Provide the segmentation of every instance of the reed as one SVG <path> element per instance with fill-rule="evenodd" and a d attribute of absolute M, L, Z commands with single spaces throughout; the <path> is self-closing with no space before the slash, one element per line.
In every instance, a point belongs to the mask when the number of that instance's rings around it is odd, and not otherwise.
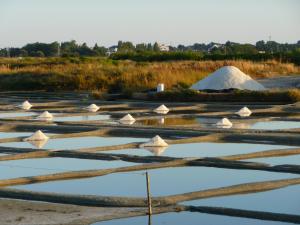
<path fill-rule="evenodd" d="M 176 86 L 187 87 L 221 67 L 227 65 L 232 65 L 237 67 L 254 78 L 259 78 L 279 75 L 300 74 L 300 67 L 290 63 L 281 63 L 276 61 L 256 62 L 241 60 L 215 61 L 186 61 L 154 62 L 145 62 L 117 61 L 105 58 L 34 58 L 14 59 L 0 58 L 0 90 L 92 90 L 96 90 L 106 92 L 114 92 L 139 91 L 154 88 L 160 82 L 164 83 L 167 88 Z"/>

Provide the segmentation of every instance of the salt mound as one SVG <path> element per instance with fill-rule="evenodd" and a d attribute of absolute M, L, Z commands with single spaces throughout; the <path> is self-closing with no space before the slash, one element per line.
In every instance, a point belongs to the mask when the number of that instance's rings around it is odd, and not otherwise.
<path fill-rule="evenodd" d="M 46 120 L 52 120 L 53 119 L 53 115 L 47 111 L 45 111 L 37 117 L 39 118 L 37 119 Z"/>
<path fill-rule="evenodd" d="M 46 136 L 42 131 L 39 130 L 37 131 L 32 135 L 29 137 L 24 139 L 24 141 L 40 141 L 47 140 L 50 138 Z"/>
<path fill-rule="evenodd" d="M 166 114 L 170 111 L 169 110 L 164 104 L 160 106 L 153 111 L 157 113 L 160 114 Z"/>
<path fill-rule="evenodd" d="M 99 110 L 100 107 L 95 104 L 92 104 L 87 107 L 86 108 L 87 110 L 91 112 L 95 112 Z"/>
<path fill-rule="evenodd" d="M 226 118 L 224 118 L 222 119 L 216 123 L 217 127 L 226 128 L 231 128 L 232 127 L 232 123 Z"/>
<path fill-rule="evenodd" d="M 121 122 L 119 123 L 131 125 L 132 124 L 136 121 L 135 120 L 130 114 L 128 114 L 119 120 Z"/>
<path fill-rule="evenodd" d="M 211 74 L 207 77 L 191 86 L 191 89 L 198 90 L 219 90 L 232 89 L 251 90 L 258 91 L 265 90 L 264 86 L 254 80 L 249 76 L 244 73 L 237 68 L 233 66 L 224 66 L 213 73 Z"/>
<path fill-rule="evenodd" d="M 25 100 L 27 101 L 25 101 L 20 105 L 18 106 L 21 108 L 25 110 L 29 110 L 32 106 L 29 102 L 30 101 Z"/>
<path fill-rule="evenodd" d="M 246 107 L 244 107 L 237 112 L 235 113 L 238 115 L 242 117 L 247 117 L 251 115 L 252 113 L 250 109 Z"/>
<path fill-rule="evenodd" d="M 142 144 L 141 147 L 166 147 L 169 145 L 158 135 L 156 135 L 156 136 L 152 138 L 149 142 Z"/>

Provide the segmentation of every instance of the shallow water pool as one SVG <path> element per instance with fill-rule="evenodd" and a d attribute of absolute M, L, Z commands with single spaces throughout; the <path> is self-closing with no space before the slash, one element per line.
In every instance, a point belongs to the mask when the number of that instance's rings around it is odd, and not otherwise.
<path fill-rule="evenodd" d="M 54 122 L 69 122 L 86 121 L 104 120 L 108 120 L 110 119 L 110 115 L 102 114 L 100 115 L 92 115 L 74 116 L 59 117 L 54 116 L 53 119 Z"/>
<path fill-rule="evenodd" d="M 178 117 L 174 118 L 166 117 L 159 117 L 161 118 L 150 119 L 138 120 L 136 123 L 138 124 L 156 126 L 170 126 L 195 125 L 199 126 L 203 128 L 217 128 L 215 124 L 222 118 L 215 118 L 193 117 L 183 117 L 185 118 Z M 232 120 L 233 125 L 232 128 L 241 129 L 257 129 L 268 130 L 289 129 L 300 128 L 300 121 L 262 121 L 254 122 L 250 120 L 240 120 L 238 121 Z"/>
<path fill-rule="evenodd" d="M 21 137 L 25 137 L 30 135 L 33 133 L 25 132 L 0 132 L 0 139 L 4 138 L 8 138 Z"/>
<path fill-rule="evenodd" d="M 258 122 L 251 125 L 251 129 L 256 129 L 271 130 L 288 129 L 300 128 L 300 122 L 296 121 L 268 121 L 264 122 Z"/>
<path fill-rule="evenodd" d="M 0 146 L 6 147 L 25 148 L 41 148 L 59 150 L 63 149 L 66 150 L 78 149 L 83 148 L 87 148 L 105 146 L 123 144 L 134 142 L 145 141 L 145 139 L 139 138 L 114 137 L 103 137 L 89 136 L 87 137 L 83 137 L 65 138 L 51 139 L 51 138 L 46 142 L 41 145 L 33 145 L 32 143 L 26 142 L 16 142 L 4 143 L 0 143 Z"/>
<path fill-rule="evenodd" d="M 2 118 L 6 118 L 21 117 L 25 117 L 34 116 L 38 114 L 34 112 L 7 112 L 5 113 L 0 113 L 0 119 Z"/>
<path fill-rule="evenodd" d="M 202 142 L 200 143 L 194 143 L 170 145 L 169 147 L 165 148 L 140 149 L 133 149 L 110 151 L 106 151 L 103 153 L 124 154 L 137 155 L 141 156 L 154 155 L 168 156 L 175 157 L 215 157 L 229 155 L 257 152 L 269 150 L 274 149 L 278 149 L 293 148 L 289 146 L 274 145 L 260 144 L 238 143 L 222 143 Z"/>
<path fill-rule="evenodd" d="M 290 223 L 277 222 L 243 218 L 215 215 L 206 214 L 194 212 L 182 212 L 178 213 L 172 212 L 173 213 L 168 213 L 156 215 L 152 215 L 152 225 L 193 225 L 200 224 L 207 225 L 211 224 L 216 225 L 233 225 L 237 224 L 250 225 L 258 224 L 256 225 L 290 225 Z M 91 225 L 148 225 L 148 216 L 141 216 L 137 217 L 112 220 L 108 221 L 98 222 Z"/>
<path fill-rule="evenodd" d="M 272 165 L 280 165 L 287 164 L 296 165 L 300 165 L 300 155 L 289 155 L 291 156 L 287 156 L 273 157 L 261 158 L 245 160 L 245 161 L 256 162 L 266 163 Z"/>
<path fill-rule="evenodd" d="M 296 185 L 278 189 L 264 192 L 260 192 L 251 194 L 238 195 L 212 198 L 208 199 L 196 200 L 183 203 L 187 205 L 202 206 L 215 206 L 235 208 L 243 209 L 248 210 L 267 211 L 268 212 L 283 213 L 300 215 L 300 185 Z"/>
<path fill-rule="evenodd" d="M 32 176 L 63 172 L 72 171 L 84 170 L 97 169 L 101 169 L 114 168 L 118 167 L 136 165 L 135 163 L 126 162 L 120 161 L 113 161 L 91 160 L 84 159 L 62 158 L 49 158 L 31 159 L 27 159 L 7 161 L 0 161 L 0 168 L 1 172 L 0 175 L 0 179 L 7 179 L 28 176 Z"/>
<path fill-rule="evenodd" d="M 280 173 L 276 173 L 261 171 L 239 170 L 234 170 L 218 168 L 192 167 L 179 167 L 177 168 L 169 168 L 150 170 L 149 171 L 151 182 L 151 192 L 152 196 L 160 196 L 169 195 L 202 190 L 207 189 L 233 185 L 242 183 L 262 181 L 266 180 L 290 178 L 298 177 L 297 175 Z M 138 171 L 136 172 L 130 172 L 110 174 L 105 176 L 73 180 L 57 181 L 53 182 L 32 184 L 19 186 L 15 186 L 16 188 L 28 190 L 75 194 L 99 195 L 118 196 L 145 197 L 146 195 L 145 171 Z"/>

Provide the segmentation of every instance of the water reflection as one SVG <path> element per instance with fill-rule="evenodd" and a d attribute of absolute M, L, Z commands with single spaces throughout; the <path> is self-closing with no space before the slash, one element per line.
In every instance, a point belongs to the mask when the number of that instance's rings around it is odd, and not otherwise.
<path fill-rule="evenodd" d="M 0 179 L 7 179 L 19 177 L 32 176 L 49 174 L 61 172 L 81 170 L 100 169 L 114 168 L 119 167 L 136 165 L 136 163 L 125 162 L 121 161 L 108 161 L 94 160 L 80 159 L 66 158 L 62 158 L 56 157 L 58 158 L 51 158 L 29 159 L 22 159 L 14 161 L 0 161 L 0 168 L 1 171 L 0 175 Z"/>
<path fill-rule="evenodd" d="M 178 167 L 174 168 L 167 168 L 151 170 L 148 171 L 151 178 L 151 196 L 160 196 L 176 194 L 202 190 L 219 187 L 251 182 L 255 182 L 276 179 L 285 179 L 298 177 L 297 175 L 282 173 L 276 173 L 261 171 L 238 170 L 234 170 L 218 168 L 192 167 Z M 71 180 L 58 181 L 45 183 L 39 183 L 19 186 L 15 186 L 15 188 L 38 191 L 42 191 L 62 193 L 93 195 L 124 196 L 146 197 L 145 171 L 137 171 L 135 172 L 130 172 L 111 174 L 104 176 L 90 178 Z"/>
<path fill-rule="evenodd" d="M 272 212 L 281 213 L 294 214 L 299 215 L 300 209 L 300 186 L 298 185 L 283 188 L 269 191 L 250 194 L 238 195 L 222 197 L 218 197 L 207 199 L 197 200 L 193 201 L 185 202 L 185 204 L 190 205 L 194 205 L 198 206 L 202 205 L 209 206 L 237 208 L 248 210 L 254 210 Z"/>
<path fill-rule="evenodd" d="M 157 156 L 159 156 L 163 154 L 168 147 L 153 147 L 147 146 L 149 147 L 144 147 L 144 148 L 154 155 Z"/>
<path fill-rule="evenodd" d="M 34 112 L 7 112 L 5 113 L 0 113 L 0 118 L 6 118 L 21 117 L 25 117 L 34 116 L 38 114 Z"/>
<path fill-rule="evenodd" d="M 38 149 L 39 149 L 43 148 L 48 141 L 50 139 L 47 139 L 43 140 L 34 140 L 36 141 L 32 140 L 26 141 L 29 143 L 34 147 Z"/>
<path fill-rule="evenodd" d="M 147 140 L 145 139 L 141 138 L 137 138 L 115 137 L 96 137 L 91 136 L 87 137 L 81 137 L 67 138 L 51 139 L 51 136 L 47 143 L 43 146 L 46 149 L 50 149 L 61 150 L 59 149 L 69 150 L 82 148 L 86 148 L 104 146 L 123 144 L 129 143 L 132 142 L 143 142 Z M 31 144 L 27 142 L 10 142 L 8 143 L 0 143 L 0 146 L 6 147 L 25 148 L 32 148 L 32 144 Z"/>
<path fill-rule="evenodd" d="M 153 126 L 190 126 L 194 125 L 195 126 L 199 126 L 203 128 L 214 128 L 218 127 L 215 124 L 221 119 L 215 118 L 193 117 L 157 117 L 159 118 L 138 120 L 137 123 L 139 124 Z M 254 122 L 250 120 L 240 121 L 234 121 L 233 119 L 232 124 L 233 122 L 232 128 L 241 129 L 257 129 L 268 130 L 287 129 L 300 128 L 300 122 L 296 121 L 270 121 Z"/>
<path fill-rule="evenodd" d="M 294 148 L 290 146 L 273 145 L 261 144 L 237 143 L 221 143 L 203 142 L 201 143 L 191 143 L 171 145 L 166 149 L 162 150 L 160 155 L 164 156 L 177 157 L 215 157 L 229 155 L 249 153 L 275 149 L 283 149 Z M 144 156 L 148 156 L 154 153 L 145 149 L 124 149 L 126 150 L 109 151 L 101 152 L 103 153 L 124 154 Z"/>
<path fill-rule="evenodd" d="M 0 132 L 0 139 L 4 138 L 8 138 L 21 137 L 26 137 L 32 134 L 33 133 L 27 132 Z"/>
<path fill-rule="evenodd" d="M 58 122 L 72 122 L 83 121 L 87 121 L 104 120 L 108 120 L 110 119 L 110 115 L 102 114 L 100 115 L 90 115 L 74 116 L 59 117 L 55 117 L 54 116 L 53 121 Z"/>
<path fill-rule="evenodd" d="M 155 225 L 193 225 L 200 224 L 206 225 L 210 224 L 217 225 L 233 225 L 237 224 L 250 225 L 258 224 L 259 225 L 290 225 L 290 223 L 279 222 L 258 220 L 256 219 L 252 219 L 233 217 L 226 216 L 205 214 L 200 213 L 182 212 L 178 213 L 172 212 L 174 213 L 168 213 L 156 215 L 152 215 L 152 224 Z M 138 217 L 112 220 L 108 221 L 98 222 L 91 225 L 147 225 L 148 220 L 148 216 L 140 216 Z"/>

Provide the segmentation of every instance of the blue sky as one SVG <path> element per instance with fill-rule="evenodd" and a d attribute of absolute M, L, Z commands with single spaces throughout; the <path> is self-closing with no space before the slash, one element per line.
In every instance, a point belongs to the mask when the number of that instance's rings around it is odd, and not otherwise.
<path fill-rule="evenodd" d="M 295 0 L 0 0 L 0 47 L 19 46 L 37 41 L 42 42 L 63 41 L 74 39 L 80 43 L 85 42 L 89 45 L 97 44 L 108 46 L 114 44 L 119 40 L 129 40 L 135 43 L 144 42 L 153 42 L 157 41 L 168 44 L 176 45 L 180 43 L 185 44 L 192 44 L 196 42 L 224 42 L 228 40 L 246 43 L 254 43 L 258 40 L 268 40 L 270 35 L 274 41 L 294 43 L 300 39 L 300 0 Z"/>

